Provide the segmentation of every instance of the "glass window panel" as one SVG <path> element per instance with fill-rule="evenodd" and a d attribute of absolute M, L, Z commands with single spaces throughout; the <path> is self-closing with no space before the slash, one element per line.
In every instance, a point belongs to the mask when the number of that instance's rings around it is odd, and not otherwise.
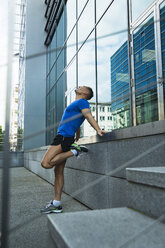
<path fill-rule="evenodd" d="M 49 47 L 50 51 L 49 49 L 50 53 L 49 52 L 50 59 L 50 66 L 49 71 L 51 69 L 55 62 L 57 53 L 56 50 L 57 43 L 56 40 L 56 31 L 51 42 L 50 47 L 49 45 L 50 49 Z"/>
<path fill-rule="evenodd" d="M 47 59 L 47 75 L 49 73 L 50 69 L 50 54 L 51 46 L 50 44 L 48 48 Z"/>
<path fill-rule="evenodd" d="M 132 0 L 132 17 L 133 21 L 141 15 L 144 10 L 145 12 L 145 9 L 154 1 L 152 0 L 137 0 L 139 1 L 135 0 Z"/>
<path fill-rule="evenodd" d="M 52 143 L 54 138 L 56 134 L 55 135 L 55 130 L 53 126 L 54 124 L 55 126 L 55 120 L 54 122 L 55 117 L 54 119 L 55 114 L 55 110 L 53 108 L 50 112 L 50 127 L 52 127 L 49 132 L 50 143 Z"/>
<path fill-rule="evenodd" d="M 69 38 L 67 42 L 67 52 L 66 50 L 67 64 L 68 64 L 74 56 L 76 52 L 76 29 L 74 29 L 74 30 Z"/>
<path fill-rule="evenodd" d="M 87 37 L 94 26 L 94 1 L 92 0 L 93 1 L 89 1 L 78 23 L 78 36 L 79 48 L 82 44 L 82 43 Z"/>
<path fill-rule="evenodd" d="M 61 74 L 62 72 L 63 74 L 64 66 L 64 49 L 60 54 L 57 60 L 57 80 L 58 78 Z"/>
<path fill-rule="evenodd" d="M 62 47 L 63 47 L 64 41 L 64 11 L 63 13 L 58 24 L 57 29 L 57 55 L 59 54 Z"/>
<path fill-rule="evenodd" d="M 93 115 L 96 119 L 96 91 L 95 72 L 95 42 L 93 41 L 89 42 L 86 42 L 82 48 L 79 53 L 78 73 L 78 86 L 88 86 L 92 88 L 94 93 L 94 97 L 90 100 L 89 101 L 90 105 L 95 108 L 95 111 L 92 112 Z M 89 136 L 94 135 L 97 133 L 95 131 L 85 119 L 85 121 L 81 128 L 81 136 Z M 94 38 L 94 36 L 89 37 L 92 38 Z"/>
<path fill-rule="evenodd" d="M 106 0 L 102 1 L 98 0 L 96 0 L 96 16 L 97 22 L 103 14 L 104 12 L 107 8 L 111 2 L 112 1 Z"/>
<path fill-rule="evenodd" d="M 137 124 L 141 124 L 158 120 L 158 110 L 157 99 L 156 66 L 155 43 L 154 24 L 154 20 L 153 15 L 149 16 L 142 25 L 134 31 L 133 37 L 134 51 L 134 66 L 135 74 L 136 102 Z"/>
<path fill-rule="evenodd" d="M 50 93 L 50 109 L 54 108 L 55 106 L 55 88 L 53 88 Z"/>
<path fill-rule="evenodd" d="M 57 31 L 57 63 L 56 61 L 57 65 L 57 80 L 59 76 L 60 76 L 64 69 L 64 49 L 62 48 L 64 43 L 64 13 L 63 13 L 58 24 Z"/>
<path fill-rule="evenodd" d="M 58 124 L 61 120 L 62 114 L 63 114 L 64 106 L 64 86 L 63 88 L 64 84 L 64 76 L 61 76 L 57 83 L 55 88 L 56 94 L 56 107 L 57 105 L 56 112 L 56 121 Z"/>
<path fill-rule="evenodd" d="M 51 77 L 47 76 L 46 81 L 46 93 L 50 92 L 49 91 L 49 78 Z"/>
<path fill-rule="evenodd" d="M 82 1 L 77 1 L 78 5 L 78 16 L 79 16 L 85 5 L 88 1 L 86 0 L 80 0 Z M 91 0 L 89 0 L 89 1 L 90 1 Z"/>
<path fill-rule="evenodd" d="M 48 74 L 49 70 L 49 47 L 47 48 L 46 59 L 46 76 Z"/>
<path fill-rule="evenodd" d="M 48 120 L 48 113 L 50 109 L 50 102 L 49 104 L 50 95 L 47 95 L 46 104 L 46 108 L 47 118 L 47 122 Z"/>
<path fill-rule="evenodd" d="M 162 57 L 162 67 L 163 71 L 164 87 L 164 104 L 165 102 L 165 2 L 163 2 L 160 7 L 160 18 L 161 22 L 160 20 L 161 34 L 161 41 Z"/>
<path fill-rule="evenodd" d="M 56 77 L 56 68 L 55 70 L 56 65 L 54 66 L 53 67 L 50 72 L 49 76 L 49 80 L 50 90 L 55 83 Z"/>
<path fill-rule="evenodd" d="M 50 110 L 48 110 L 47 115 L 47 121 L 46 119 L 47 128 L 51 127 L 50 126 Z M 47 146 L 49 143 L 50 145 L 50 130 L 47 130 L 46 135 Z M 49 100 L 49 96 L 47 96 L 48 102 Z"/>
<path fill-rule="evenodd" d="M 100 126 L 104 126 L 106 130 L 111 131 L 109 130 L 130 126 L 130 121 L 129 114 L 130 116 L 129 97 L 129 87 L 128 64 L 127 32 L 120 32 L 122 30 L 127 30 L 127 8 L 125 0 L 119 0 L 113 3 L 113 4 L 106 13 L 97 27 L 97 36 L 99 37 L 115 32 L 119 32 L 117 35 L 107 37 L 107 38 L 97 40 L 97 62 L 98 84 L 98 121 Z M 97 10 L 100 5 L 99 1 L 97 1 Z M 118 18 L 120 15 L 120 19 Z"/>
<path fill-rule="evenodd" d="M 76 0 L 68 0 L 66 6 L 66 14 L 67 22 L 66 20 L 67 24 L 66 24 L 67 26 L 67 35 L 69 35 L 71 30 L 72 30 L 73 27 L 76 22 Z"/>
<path fill-rule="evenodd" d="M 50 134 L 49 136 L 50 132 L 49 131 L 50 130 L 46 131 L 46 145 L 48 145 L 52 142 L 50 142 L 50 136 L 49 138 Z M 47 127 L 48 127 L 48 126 L 47 125 Z"/>
<path fill-rule="evenodd" d="M 49 47 L 49 63 L 50 61 L 49 70 L 49 81 L 48 81 L 50 89 L 49 87 L 49 91 L 50 90 L 54 84 L 56 80 L 56 67 L 55 62 L 57 53 L 56 48 L 57 40 L 56 42 L 57 37 L 56 36 L 56 31 L 53 37 L 52 41 Z"/>
<path fill-rule="evenodd" d="M 74 60 L 70 66 L 68 68 L 66 74 L 66 87 L 65 91 L 66 103 L 67 106 L 75 100 L 75 96 L 76 80 L 76 60 Z"/>

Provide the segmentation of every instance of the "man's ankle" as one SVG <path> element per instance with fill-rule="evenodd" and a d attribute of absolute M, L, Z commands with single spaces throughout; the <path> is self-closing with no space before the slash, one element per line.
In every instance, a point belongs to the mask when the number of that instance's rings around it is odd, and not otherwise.
<path fill-rule="evenodd" d="M 77 150 L 73 149 L 71 149 L 71 153 L 72 152 L 74 156 L 77 156 L 78 153 Z"/>
<path fill-rule="evenodd" d="M 56 208 L 57 207 L 61 205 L 61 201 L 55 200 L 53 200 L 53 204 Z"/>

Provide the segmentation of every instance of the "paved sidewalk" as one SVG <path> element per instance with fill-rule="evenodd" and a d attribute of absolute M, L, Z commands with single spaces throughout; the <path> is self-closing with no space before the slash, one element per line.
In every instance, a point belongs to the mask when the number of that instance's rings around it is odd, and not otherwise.
<path fill-rule="evenodd" d="M 47 215 L 44 214 L 40 214 L 40 209 L 44 207 L 46 203 L 50 201 L 53 197 L 53 186 L 36 175 L 22 167 L 19 168 L 11 168 L 10 201 L 10 227 L 9 248 L 48 248 L 55 248 L 55 247 L 49 233 L 47 225 Z M 62 197 L 63 205 L 64 212 L 70 212 L 87 210 L 88 208 L 78 202 L 67 195 L 63 193 Z"/>

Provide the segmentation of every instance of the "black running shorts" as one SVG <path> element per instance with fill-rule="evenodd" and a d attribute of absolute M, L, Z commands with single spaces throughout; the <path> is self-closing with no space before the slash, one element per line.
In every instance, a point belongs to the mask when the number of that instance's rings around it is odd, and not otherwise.
<path fill-rule="evenodd" d="M 63 152 L 69 151 L 70 149 L 71 144 L 73 144 L 75 139 L 73 138 L 75 137 L 65 137 L 61 135 L 58 134 L 54 139 L 51 145 L 56 145 L 54 146 L 61 144 L 61 145 Z"/>

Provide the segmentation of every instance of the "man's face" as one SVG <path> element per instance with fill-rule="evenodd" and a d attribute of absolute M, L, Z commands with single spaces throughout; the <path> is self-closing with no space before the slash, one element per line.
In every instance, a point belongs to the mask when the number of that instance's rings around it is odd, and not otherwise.
<path fill-rule="evenodd" d="M 88 95 L 89 93 L 88 88 L 85 86 L 80 86 L 74 91 L 78 94 Z"/>

